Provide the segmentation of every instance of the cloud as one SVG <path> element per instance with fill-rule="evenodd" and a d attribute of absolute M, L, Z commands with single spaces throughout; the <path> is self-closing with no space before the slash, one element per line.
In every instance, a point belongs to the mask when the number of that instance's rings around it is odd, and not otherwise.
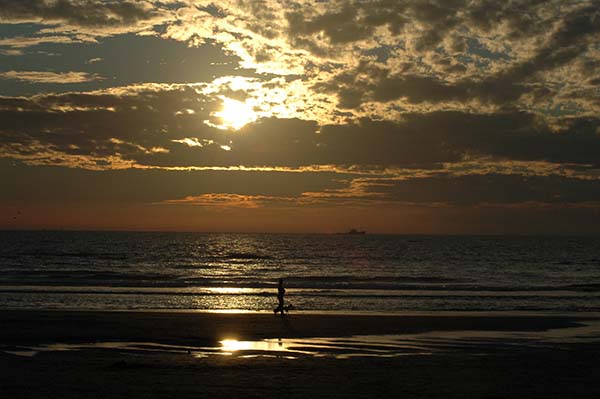
<path fill-rule="evenodd" d="M 150 1 L 74 0 L 0 0 L 0 19 L 3 24 L 32 24 L 26 35 L 16 35 L 0 39 L 0 46 L 9 46 L 13 49 L 21 49 L 42 44 L 71 44 L 85 42 L 96 42 L 99 38 L 121 34 L 131 33 L 156 35 L 154 27 L 167 23 L 172 20 L 172 11 L 158 3 Z"/>
<path fill-rule="evenodd" d="M 474 220 L 486 214 L 499 223 L 507 211 L 517 215 L 534 210 L 575 209 L 588 217 L 598 210 L 600 175 L 600 74 L 600 8 L 595 0 L 576 1 L 409 0 L 253 1 L 248 0 L 184 1 L 0 0 L 0 18 L 8 34 L 0 40 L 0 52 L 9 62 L 0 76 L 12 97 L 0 96 L 0 158 L 17 164 L 31 187 L 44 187 L 53 195 L 38 194 L 38 198 L 94 201 L 94 197 L 157 204 L 171 211 L 189 205 L 210 210 L 317 209 L 432 209 L 454 221 L 466 207 Z M 87 196 L 68 184 L 73 179 L 81 184 L 93 179 L 102 188 Z M 101 81 L 102 90 L 75 93 L 67 84 Z M 59 51 L 70 64 L 62 69 L 43 57 Z M 113 55 L 134 47 L 152 48 L 152 58 L 142 51 L 118 58 Z M 14 177 L 15 198 L 34 194 Z M 66 187 L 63 197 L 47 180 Z M 203 70 L 202 74 L 188 73 L 184 70 Z M 123 35 L 112 42 L 105 37 Z M 73 44 L 71 53 L 62 51 Z M 132 72 L 126 74 L 123 61 Z"/>
<path fill-rule="evenodd" d="M 81 35 L 43 35 L 45 36 L 31 37 L 23 36 L 7 37 L 0 39 L 0 46 L 12 48 L 14 50 L 22 49 L 47 43 L 64 44 L 82 43 L 86 42 L 90 43 L 94 43 L 97 41 L 92 37 Z"/>
<path fill-rule="evenodd" d="M 599 12 L 595 1 L 566 2 L 555 0 L 548 2 L 517 0 L 498 3 L 493 1 L 433 0 L 404 1 L 376 0 L 367 2 L 351 0 L 286 2 L 225 0 L 216 5 L 209 1 L 182 2 L 174 1 L 115 2 L 111 1 L 69 1 L 49 2 L 29 0 L 25 2 L 3 1 L 0 5 L 0 13 L 8 22 L 33 21 L 46 27 L 37 34 L 3 39 L 12 50 L 47 40 L 78 41 L 129 32 L 177 40 L 195 46 L 208 42 L 217 43 L 228 53 L 238 57 L 240 67 L 272 76 L 296 76 L 301 78 L 289 80 L 288 94 L 299 88 L 313 98 L 311 109 L 321 108 L 319 124 L 330 122 L 325 115 L 343 115 L 349 118 L 400 119 L 403 111 L 418 112 L 446 110 L 492 111 L 508 107 L 539 113 L 568 112 L 572 115 L 591 115 L 599 111 L 600 95 L 587 83 L 597 78 L 593 64 L 600 62 L 600 52 L 595 47 L 599 33 Z"/>
<path fill-rule="evenodd" d="M 371 191 L 383 196 L 387 201 L 397 201 L 416 204 L 458 205 L 463 206 L 498 204 L 518 204 L 529 203 L 552 204 L 578 204 L 587 207 L 590 202 L 600 203 L 600 181 L 594 180 L 571 179 L 559 176 L 540 176 L 500 175 L 492 173 L 481 175 L 455 176 L 442 175 L 431 177 L 400 180 L 390 179 L 369 179 L 366 185 L 367 192 Z"/>
<path fill-rule="evenodd" d="M 166 36 L 194 42 L 211 36 L 241 58 L 241 67 L 282 75 L 292 73 L 303 75 L 308 89 L 323 97 L 322 104 L 327 104 L 331 96 L 337 97 L 337 108 L 330 107 L 330 114 L 337 112 L 354 118 L 401 119 L 403 111 L 420 112 L 446 110 L 492 112 L 504 107 L 542 113 L 566 113 L 583 116 L 598 113 L 599 94 L 585 83 L 595 76 L 595 68 L 588 67 L 600 58 L 594 44 L 598 38 L 598 8 L 594 1 L 571 2 L 491 1 L 398 1 L 378 0 L 369 2 L 353 1 L 307 2 L 302 1 L 291 3 L 228 1 L 219 3 L 219 13 L 209 12 L 206 8 L 188 9 L 178 14 L 178 24 L 171 25 Z M 175 32 L 186 29 L 191 25 L 200 27 L 193 34 L 177 36 Z"/>
<path fill-rule="evenodd" d="M 0 159 L 0 177 L 9 189 L 0 191 L 0 203 L 17 202 L 25 198 L 47 203 L 63 202 L 104 202 L 109 203 L 126 202 L 139 204 L 158 203 L 176 198 L 199 197 L 213 193 L 289 198 L 297 197 L 304 192 L 316 192 L 328 189 L 344 188 L 345 184 L 339 181 L 343 175 L 326 172 L 308 172 L 304 173 L 281 171 L 245 170 L 181 170 L 139 169 L 133 168 L 101 171 L 51 166 L 28 167 L 20 162 Z"/>
<path fill-rule="evenodd" d="M 160 203 L 162 204 L 171 205 L 190 205 L 215 208 L 257 208 L 267 206 L 274 203 L 290 202 L 295 201 L 290 197 L 283 197 L 259 195 L 222 194 L 220 193 L 210 193 L 197 196 L 188 196 L 182 199 L 167 200 Z"/>
<path fill-rule="evenodd" d="M 53 72 L 31 71 L 7 71 L 5 72 L 0 72 L 0 79 L 8 79 L 33 83 L 43 83 L 62 84 L 81 83 L 95 81 L 103 79 L 100 75 L 83 72 L 73 72 L 75 71 L 61 73 Z"/>
<path fill-rule="evenodd" d="M 69 159 L 76 159 L 76 165 L 81 166 L 84 159 L 89 159 L 88 167 L 110 169 L 115 165 L 136 165 L 140 167 L 182 168 L 223 167 L 280 167 L 293 168 L 318 166 L 346 169 L 356 166 L 358 170 L 379 170 L 387 168 L 439 169 L 441 165 L 461 163 L 467 160 L 497 161 L 544 162 L 599 168 L 600 138 L 598 132 L 600 121 L 597 117 L 546 117 L 523 111 L 508 110 L 482 114 L 454 111 L 440 111 L 420 113 L 403 113 L 401 121 L 384 121 L 365 118 L 354 122 L 320 125 L 312 119 L 262 117 L 235 132 L 216 128 L 209 120 L 214 119 L 223 104 L 219 94 L 208 91 L 209 85 L 201 84 L 189 85 L 149 84 L 82 93 L 47 94 L 30 97 L 0 97 L 0 115 L 3 121 L 0 131 L 1 154 L 34 163 L 69 165 Z M 98 163 L 103 157 L 110 161 Z"/>
<path fill-rule="evenodd" d="M 256 195 L 224 193 L 210 193 L 176 199 L 169 199 L 159 203 L 169 205 L 188 205 L 223 209 L 234 208 L 249 208 L 328 207 L 391 207 L 401 205 L 441 208 L 448 207 L 462 207 L 505 208 L 509 207 L 532 208 L 555 208 L 566 207 L 573 208 L 600 209 L 600 179 L 590 180 L 572 179 L 562 176 L 525 176 L 518 174 L 472 174 L 460 176 L 450 174 L 446 172 L 424 177 L 394 178 L 366 177 L 350 178 L 343 188 L 326 188 L 321 191 L 304 192 L 294 196 Z"/>
<path fill-rule="evenodd" d="M 149 20 L 159 15 L 160 11 L 153 6 L 152 2 L 146 1 L 99 1 L 85 0 L 81 1 L 69 0 L 58 0 L 54 1 L 40 0 L 0 0 L 0 15 L 4 22 L 34 22 L 53 23 L 62 21 L 75 26 L 88 27 L 117 26 L 134 25 L 140 21 Z"/>
<path fill-rule="evenodd" d="M 435 104 L 440 103 L 451 106 L 475 101 L 479 105 L 492 104 L 501 106 L 518 105 L 522 96 L 533 91 L 542 92 L 544 73 L 568 64 L 589 50 L 600 33 L 600 10 L 593 6 L 578 8 L 554 21 L 556 27 L 553 32 L 546 37 L 541 37 L 542 45 L 525 55 L 524 59 L 513 62 L 494 73 L 487 74 L 480 69 L 476 75 L 448 80 L 451 74 L 411 71 L 403 71 L 394 73 L 392 68 L 367 61 L 363 61 L 353 69 L 348 69 L 334 76 L 331 80 L 317 84 L 315 88 L 338 94 L 340 106 L 346 108 L 357 108 L 367 101 L 386 102 L 402 99 L 412 104 L 429 103 Z M 557 92 L 547 88 L 540 100 L 545 100 Z M 474 15 L 481 13 L 483 9 L 479 9 Z M 428 59 L 435 60 L 436 56 Z"/>

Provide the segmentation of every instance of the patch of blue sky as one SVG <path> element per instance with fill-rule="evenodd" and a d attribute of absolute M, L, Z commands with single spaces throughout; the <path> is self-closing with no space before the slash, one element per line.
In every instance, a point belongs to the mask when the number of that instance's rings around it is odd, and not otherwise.
<path fill-rule="evenodd" d="M 506 61 L 510 61 L 513 59 L 508 53 L 500 52 L 495 52 L 490 50 L 478 40 L 475 38 L 467 38 L 467 53 L 476 55 L 479 57 L 484 58 L 495 61 L 499 60 Z"/>
<path fill-rule="evenodd" d="M 0 72 L 11 71 L 39 71 L 59 73 L 73 71 L 98 75 L 104 79 L 76 84 L 62 85 L 40 83 L 36 84 L 5 79 L 0 80 L 0 95 L 28 95 L 45 92 L 68 91 L 76 89 L 91 90 L 137 83 L 153 82 L 158 83 L 182 83 L 209 82 L 218 77 L 232 75 L 254 77 L 259 77 L 252 71 L 238 68 L 239 58 L 226 54 L 219 45 L 209 42 L 198 47 L 189 47 L 183 43 L 152 36 L 137 36 L 133 34 L 127 34 L 99 39 L 99 43 L 44 43 L 26 48 L 24 54 L 19 56 L 0 56 Z M 48 53 L 59 55 L 49 57 Z"/>
<path fill-rule="evenodd" d="M 40 30 L 48 27 L 48 25 L 44 25 L 32 23 L 24 23 L 12 24 L 0 23 L 0 38 L 10 38 L 20 36 L 30 36 L 36 33 Z"/>
<path fill-rule="evenodd" d="M 471 55 L 466 55 L 458 55 L 456 58 L 459 62 L 465 65 L 472 65 L 481 70 L 487 70 L 491 62 L 490 59 L 473 54 Z"/>
<path fill-rule="evenodd" d="M 183 1 L 164 2 L 162 1 L 155 1 L 153 2 L 154 6 L 166 9 L 174 10 L 187 6 L 187 3 Z"/>
<path fill-rule="evenodd" d="M 223 10 L 219 7 L 213 3 L 212 3 L 207 6 L 203 7 L 197 6 L 196 8 L 200 10 L 204 11 L 208 13 L 212 16 L 218 18 L 223 18 L 227 16 Z"/>
<path fill-rule="evenodd" d="M 9 79 L 0 79 L 0 96 L 28 96 L 40 93 L 52 93 L 79 92 L 95 90 L 99 88 L 98 82 L 94 81 L 77 83 L 67 83 L 63 84 L 55 83 L 33 83 Z"/>
<path fill-rule="evenodd" d="M 569 101 L 567 102 L 563 102 L 559 104 L 549 107 L 537 106 L 532 110 L 541 114 L 556 117 L 575 116 L 585 111 L 581 106 L 574 102 Z"/>
<path fill-rule="evenodd" d="M 379 63 L 386 63 L 389 58 L 393 56 L 396 49 L 401 49 L 401 50 L 405 49 L 404 44 L 400 44 L 396 46 L 381 46 L 370 49 L 363 51 L 363 54 L 367 56 L 372 56 L 376 57 L 375 61 Z"/>

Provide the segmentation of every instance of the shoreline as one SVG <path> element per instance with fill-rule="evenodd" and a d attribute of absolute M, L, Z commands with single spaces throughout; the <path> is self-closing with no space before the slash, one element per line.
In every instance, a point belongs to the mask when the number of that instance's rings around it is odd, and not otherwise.
<path fill-rule="evenodd" d="M 575 311 L 525 310 L 431 310 L 383 311 L 355 310 L 312 310 L 294 309 L 286 316 L 301 315 L 348 316 L 384 316 L 393 317 L 416 316 L 439 316 L 450 317 L 454 316 L 477 317 L 509 317 L 513 316 L 520 317 L 561 317 L 579 319 L 591 319 L 600 318 L 600 311 Z M 207 309 L 185 308 L 135 308 L 131 309 L 117 308 L 96 309 L 92 308 L 38 308 L 0 307 L 0 314 L 4 312 L 41 312 L 58 313 L 62 312 L 69 313 L 138 313 L 142 314 L 147 313 L 153 314 L 158 313 L 170 314 L 174 313 L 193 314 L 244 314 L 273 315 L 272 310 L 230 309 Z"/>

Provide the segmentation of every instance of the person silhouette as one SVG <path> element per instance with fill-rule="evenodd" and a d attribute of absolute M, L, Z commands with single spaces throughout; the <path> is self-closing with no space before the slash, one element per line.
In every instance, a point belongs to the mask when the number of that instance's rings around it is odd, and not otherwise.
<path fill-rule="evenodd" d="M 285 311 L 284 302 L 285 289 L 283 283 L 283 278 L 279 279 L 278 287 L 278 291 L 277 295 L 278 301 L 278 307 L 274 309 L 274 313 L 276 314 L 280 311 L 283 316 L 284 314 L 284 309 Z"/>

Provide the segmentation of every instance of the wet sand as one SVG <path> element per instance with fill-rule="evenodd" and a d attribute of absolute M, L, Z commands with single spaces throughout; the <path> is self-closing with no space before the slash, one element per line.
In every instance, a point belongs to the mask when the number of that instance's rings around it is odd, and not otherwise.
<path fill-rule="evenodd" d="M 404 316 L 317 314 L 291 314 L 284 317 L 266 313 L 235 313 L 165 312 L 91 312 L 69 311 L 7 311 L 0 311 L 0 341 L 5 344 L 29 344 L 58 342 L 123 341 L 146 341 L 179 344 L 210 345 L 227 338 L 250 340 L 266 338 L 335 337 L 358 335 L 404 334 L 431 331 L 480 330 L 501 331 L 541 331 L 549 329 L 573 327 L 590 318 L 582 317 L 493 315 L 486 316 L 450 315 L 410 315 Z"/>
<path fill-rule="evenodd" d="M 597 342 L 549 342 L 534 346 L 494 345 L 467 338 L 471 345 L 433 353 L 414 353 L 409 356 L 362 356 L 340 359 L 326 351 L 318 356 L 297 356 L 290 358 L 283 353 L 255 353 L 249 358 L 245 352 L 196 356 L 194 351 L 158 351 L 106 350 L 90 347 L 75 351 L 46 351 L 29 357 L 0 352 L 0 396 L 13 398 L 61 397 L 66 398 L 93 397 L 177 397 L 220 396 L 273 398 L 282 397 L 375 397 L 380 396 L 452 398 L 546 398 L 551 397 L 600 398 L 600 381 L 597 370 L 600 363 L 600 347 Z M 293 314 L 285 318 L 264 314 L 236 314 L 132 312 L 0 311 L 0 342 L 5 350 L 55 343 L 69 344 L 103 342 L 140 342 L 186 346 L 218 346 L 223 339 L 258 340 L 269 338 L 345 337 L 360 335 L 417 334 L 430 332 L 485 331 L 491 333 L 502 331 L 525 332 L 534 337 L 552 329 L 573 329 L 583 324 L 589 317 L 484 315 L 370 316 Z"/>

